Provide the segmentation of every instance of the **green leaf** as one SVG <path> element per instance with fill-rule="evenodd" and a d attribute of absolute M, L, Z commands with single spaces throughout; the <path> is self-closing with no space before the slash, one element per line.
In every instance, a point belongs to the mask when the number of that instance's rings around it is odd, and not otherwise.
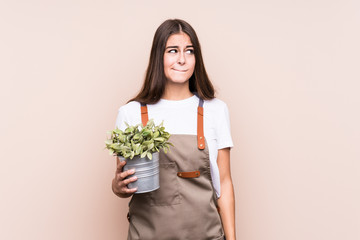
<path fill-rule="evenodd" d="M 119 129 L 117 128 L 112 132 L 118 134 L 122 134 L 122 131 Z"/>
<path fill-rule="evenodd" d="M 149 152 L 147 152 L 147 156 L 151 161 L 152 159 L 152 154 Z"/>
<path fill-rule="evenodd" d="M 136 148 L 134 152 L 135 154 L 136 155 L 140 155 L 140 149 L 138 148 L 137 149 Z"/>
<path fill-rule="evenodd" d="M 135 140 L 139 140 L 141 135 L 138 133 L 134 135 L 133 138 Z"/>
<path fill-rule="evenodd" d="M 148 145 L 148 149 L 150 150 L 154 148 L 154 144 L 152 143 Z"/>
<path fill-rule="evenodd" d="M 154 139 L 158 137 L 160 134 L 160 132 L 159 131 L 155 131 L 154 136 L 153 134 Z"/>
<path fill-rule="evenodd" d="M 143 131 L 142 135 L 145 137 L 146 137 L 151 134 L 151 131 L 150 130 L 147 130 Z"/>
<path fill-rule="evenodd" d="M 134 127 L 129 127 L 125 129 L 125 133 L 127 133 L 128 134 L 133 132 L 134 131 Z"/>
<path fill-rule="evenodd" d="M 117 143 L 113 143 L 115 144 L 111 144 L 110 147 L 115 150 L 120 150 L 121 146 Z"/>
<path fill-rule="evenodd" d="M 143 158 L 147 155 L 147 151 L 146 151 L 142 153 L 140 157 Z"/>
<path fill-rule="evenodd" d="M 153 139 L 156 141 L 163 142 L 165 139 L 162 137 L 157 137 Z"/>
<path fill-rule="evenodd" d="M 121 154 L 124 158 L 126 154 L 126 151 L 125 150 L 121 150 Z"/>
<path fill-rule="evenodd" d="M 146 146 L 150 144 L 153 143 L 153 140 L 147 140 L 149 141 L 145 141 L 144 140 L 143 145 Z"/>

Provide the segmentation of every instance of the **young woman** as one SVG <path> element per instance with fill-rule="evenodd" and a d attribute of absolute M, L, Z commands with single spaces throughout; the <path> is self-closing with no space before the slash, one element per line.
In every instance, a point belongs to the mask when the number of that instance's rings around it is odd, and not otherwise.
<path fill-rule="evenodd" d="M 138 95 L 119 109 L 116 124 L 122 130 L 126 129 L 125 122 L 134 125 L 141 122 L 146 123 L 148 118 L 152 118 L 157 125 L 164 121 L 165 129 L 171 134 L 170 141 L 174 146 L 168 154 L 160 153 L 160 189 L 149 193 L 135 194 L 136 189 L 128 189 L 126 184 L 136 181 L 136 177 L 124 179 L 135 172 L 131 170 L 123 171 L 124 162 L 117 161 L 117 169 L 112 184 L 113 192 L 118 196 L 124 198 L 132 196 L 129 206 L 128 220 L 130 224 L 128 235 L 128 239 L 184 240 L 225 239 L 230 240 L 235 239 L 235 204 L 232 180 L 230 173 L 230 149 L 233 145 L 230 132 L 229 114 L 226 104 L 220 100 L 215 98 L 213 86 L 208 77 L 203 62 L 199 41 L 193 28 L 185 21 L 178 19 L 167 20 L 160 25 L 155 34 L 153 41 L 148 68 L 143 86 Z"/>

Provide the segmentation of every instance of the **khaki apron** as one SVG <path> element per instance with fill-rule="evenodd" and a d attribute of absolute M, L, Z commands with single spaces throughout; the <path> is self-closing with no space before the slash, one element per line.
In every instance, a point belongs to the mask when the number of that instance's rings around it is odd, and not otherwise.
<path fill-rule="evenodd" d="M 217 210 L 217 200 L 211 178 L 209 154 L 209 150 L 204 137 L 203 130 L 203 100 L 200 99 L 198 108 L 197 123 L 197 135 L 171 135 L 170 140 L 174 145 L 166 155 L 162 150 L 159 157 L 160 169 L 160 188 L 153 192 L 138 194 L 134 194 L 129 204 L 129 211 L 128 215 L 129 225 L 128 240 L 133 240 L 137 239 L 146 240 L 224 240 L 224 234 L 220 217 Z M 145 126 L 148 120 L 147 108 L 146 105 L 141 105 L 141 111 L 142 121 Z"/>

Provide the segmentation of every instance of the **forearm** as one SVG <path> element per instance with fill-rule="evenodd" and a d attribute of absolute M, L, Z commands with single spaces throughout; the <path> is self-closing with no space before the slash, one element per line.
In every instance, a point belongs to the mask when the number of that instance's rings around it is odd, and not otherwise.
<path fill-rule="evenodd" d="M 221 187 L 221 196 L 218 200 L 219 210 L 220 208 L 220 214 L 225 233 L 226 239 L 229 240 L 234 240 L 236 239 L 235 228 L 235 200 L 233 186 L 231 179 L 227 179 L 222 182 Z"/>

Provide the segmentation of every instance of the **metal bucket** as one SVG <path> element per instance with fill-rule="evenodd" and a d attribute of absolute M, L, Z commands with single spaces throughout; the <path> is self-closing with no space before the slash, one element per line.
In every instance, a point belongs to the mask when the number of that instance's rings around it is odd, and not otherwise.
<path fill-rule="evenodd" d="M 137 187 L 138 188 L 135 194 L 144 193 L 153 191 L 159 188 L 159 154 L 160 153 L 156 152 L 152 154 L 152 160 L 146 157 L 140 159 L 140 156 L 136 156 L 132 159 L 126 159 L 120 156 L 121 161 L 125 161 L 127 162 L 123 169 L 125 171 L 131 169 L 135 169 L 135 173 L 125 178 L 130 178 L 137 175 L 137 181 L 128 184 L 128 188 L 133 188 Z"/>

